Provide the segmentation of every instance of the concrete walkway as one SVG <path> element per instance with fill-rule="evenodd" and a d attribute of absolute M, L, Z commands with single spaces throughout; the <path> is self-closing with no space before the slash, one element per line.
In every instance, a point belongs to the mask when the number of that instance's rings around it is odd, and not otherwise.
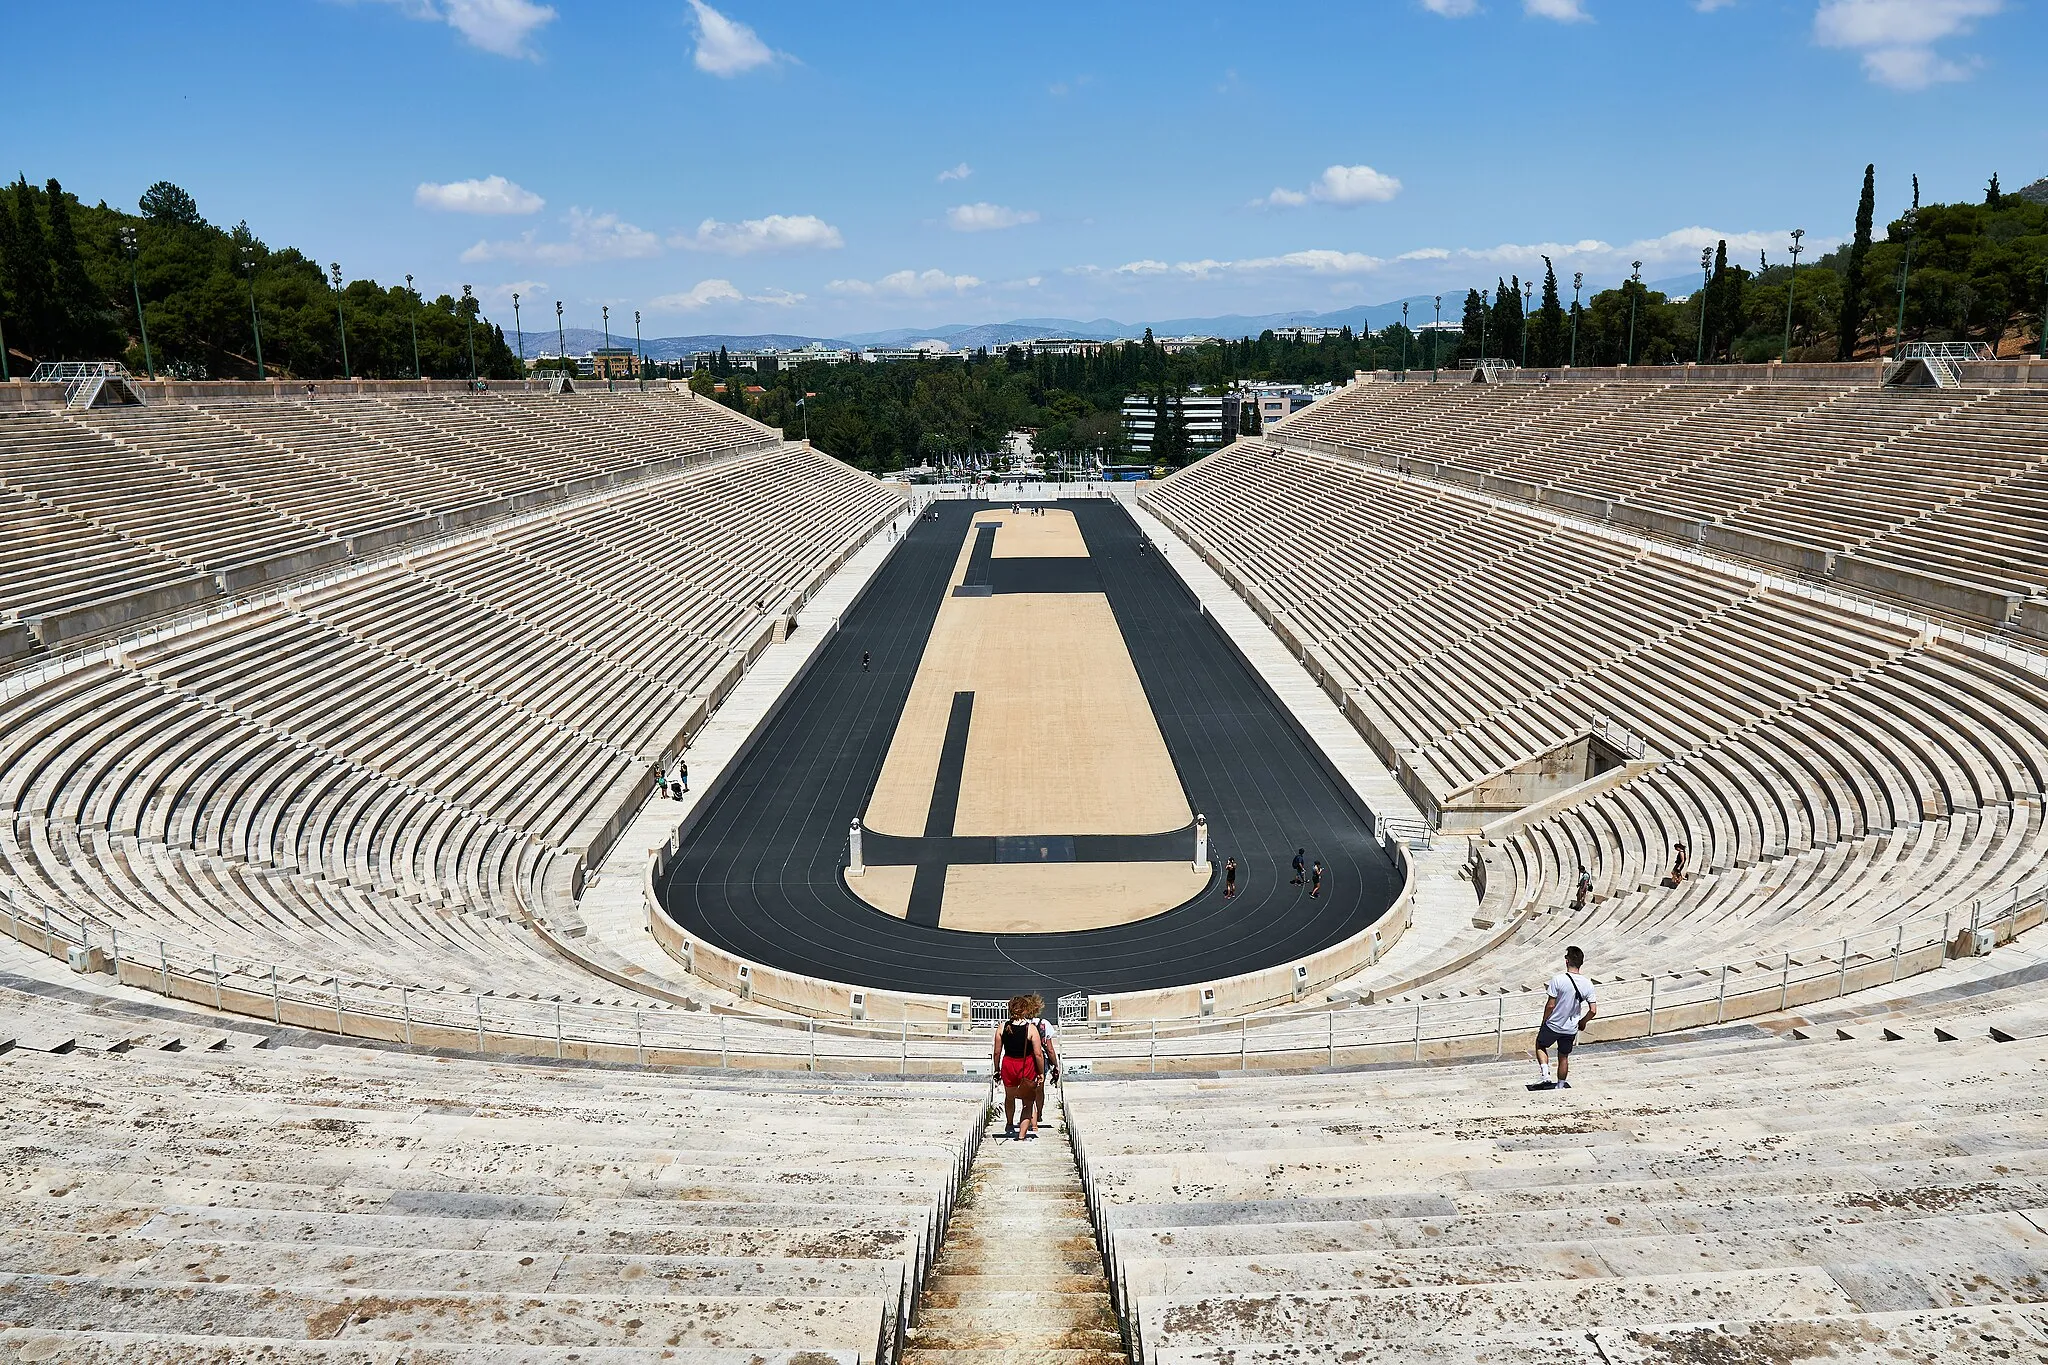
<path fill-rule="evenodd" d="M 771 645 L 708 720 L 684 755 L 689 767 L 690 790 L 681 801 L 652 797 L 615 844 L 604 862 L 589 873 L 579 906 L 589 939 L 613 951 L 664 989 L 710 1004 L 748 1009 L 736 997 L 688 973 L 656 944 L 648 929 L 643 883 L 648 860 L 736 757 L 749 737 L 837 627 L 837 623 L 886 560 L 903 531 L 915 522 L 915 510 L 908 510 L 847 560 L 822 586 L 798 616 L 797 629 L 783 643 Z"/>
<path fill-rule="evenodd" d="M 1135 500 L 1135 485 L 1114 486 L 1138 524 L 1298 722 L 1368 808 L 1391 819 L 1426 823 L 1420 810 L 1342 713 L 1259 617 L 1201 557 Z M 1467 852 L 1464 840 L 1455 836 L 1416 856 L 1418 880 L 1412 924 L 1376 965 L 1340 984 L 1332 998 L 1353 998 L 1381 983 L 1404 981 L 1429 965 L 1449 961 L 1480 946 L 1491 933 L 1472 927 L 1478 897 L 1462 872 Z"/>
<path fill-rule="evenodd" d="M 1036 1141 L 1005 1140 L 998 1098 L 968 1183 L 954 1211 L 901 1365 L 1124 1365 L 1125 1357 L 1076 1166 L 1054 1094 L 1046 1103 L 1047 1120 Z"/>

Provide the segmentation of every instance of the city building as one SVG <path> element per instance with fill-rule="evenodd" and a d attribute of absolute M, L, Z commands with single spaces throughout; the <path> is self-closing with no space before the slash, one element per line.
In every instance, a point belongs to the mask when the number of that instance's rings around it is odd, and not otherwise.
<path fill-rule="evenodd" d="M 1327 339 L 1335 339 L 1339 337 L 1343 329 L 1334 327 L 1308 326 L 1289 326 L 1271 329 L 1274 337 L 1279 340 L 1307 343 L 1318 343 Z"/>
<path fill-rule="evenodd" d="M 870 363 L 893 363 L 914 362 L 920 360 L 943 360 L 966 359 L 968 352 L 951 350 L 942 343 L 928 342 L 908 347 L 872 347 L 863 349 L 860 354 L 863 361 Z"/>
<path fill-rule="evenodd" d="M 1203 453 L 1217 449 L 1234 439 L 1239 426 L 1236 396 L 1190 395 L 1167 399 L 1169 406 L 1177 409 L 1186 433 L 1190 453 Z M 1153 395 L 1128 395 L 1122 404 L 1121 413 L 1128 447 L 1134 455 L 1150 455 L 1154 452 L 1155 428 L 1160 414 L 1158 400 Z"/>
<path fill-rule="evenodd" d="M 638 361 L 636 353 L 631 347 L 597 347 L 583 357 L 578 357 L 578 373 L 598 378 L 634 378 L 638 372 Z"/>

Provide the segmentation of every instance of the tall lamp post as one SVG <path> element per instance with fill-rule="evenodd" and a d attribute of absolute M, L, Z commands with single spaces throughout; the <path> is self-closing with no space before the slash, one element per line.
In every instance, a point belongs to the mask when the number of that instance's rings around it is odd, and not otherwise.
<path fill-rule="evenodd" d="M 1895 351 L 1903 346 L 1903 325 L 1918 209 L 1910 209 L 1905 216 L 1906 234 L 1906 248 L 1903 261 L 1899 297 L 1898 321 L 1895 331 Z"/>
<path fill-rule="evenodd" d="M 1700 312 L 1697 343 L 1697 363 L 1704 364 L 1704 350 L 1706 335 L 1706 316 L 1708 288 L 1711 282 L 1712 252 L 1709 248 L 1702 248 L 1701 264 L 1703 275 L 1703 284 L 1700 293 Z"/>
<path fill-rule="evenodd" d="M 1432 333 L 1431 357 L 1432 367 L 1432 384 L 1436 383 L 1439 377 L 1438 350 L 1440 334 L 1442 294 L 1434 295 L 1434 323 Z"/>
<path fill-rule="evenodd" d="M 137 314 L 141 343 L 144 350 L 146 368 L 151 380 L 155 379 L 152 356 L 147 335 L 146 322 L 139 292 L 139 250 L 134 227 L 122 227 L 120 231 L 120 239 L 131 264 L 131 285 Z"/>
<path fill-rule="evenodd" d="M 1408 327 L 1409 305 L 1405 300 L 1402 304 L 1402 325 L 1403 329 L 1402 344 L 1402 382 L 1406 381 L 1408 368 L 1408 351 L 1409 331 Z"/>
<path fill-rule="evenodd" d="M 1580 298 L 1583 282 L 1583 272 L 1574 271 L 1574 301 L 1572 311 L 1572 323 L 1570 349 L 1570 365 L 1576 368 L 1576 346 L 1580 312 Z"/>
<path fill-rule="evenodd" d="M 1637 296 L 1641 293 L 1640 269 L 1643 262 L 1639 261 L 1632 262 L 1631 282 L 1634 287 L 1630 291 L 1630 316 L 1626 365 L 1632 366 Z"/>
<path fill-rule="evenodd" d="M 558 299 L 555 304 L 558 332 L 558 364 L 567 365 L 565 334 L 563 328 L 563 304 Z"/>
<path fill-rule="evenodd" d="M 1792 335 L 1796 281 L 1797 260 L 1802 251 L 1802 240 L 1806 230 L 1802 228 L 1792 230 L 1790 249 L 1791 264 L 1788 279 L 1788 291 L 1784 346 L 1781 355 L 1781 364 L 1789 362 L 1789 348 Z"/>
<path fill-rule="evenodd" d="M 1522 346 L 1521 367 L 1526 369 L 1528 364 L 1529 319 L 1529 303 L 1533 295 L 1533 281 L 1524 281 L 1522 292 L 1523 297 L 1522 320 Z"/>
<path fill-rule="evenodd" d="M 601 307 L 603 321 L 604 347 L 604 365 L 608 392 L 613 391 L 612 363 L 611 365 L 608 311 L 608 304 Z"/>
<path fill-rule="evenodd" d="M 242 261 L 249 280 L 249 292 L 257 374 L 258 382 L 264 381 L 265 374 L 258 307 L 254 285 L 256 268 L 256 255 L 253 245 L 245 244 L 242 249 Z"/>
<path fill-rule="evenodd" d="M 423 379 L 417 337 L 417 315 L 421 302 L 413 283 L 413 277 L 409 274 L 405 276 L 408 298 L 411 304 L 409 312 L 409 320 L 412 351 L 415 364 L 415 381 Z"/>
<path fill-rule="evenodd" d="M 636 350 L 636 387 L 640 392 L 645 392 L 645 374 L 644 347 L 641 336 L 641 310 L 634 310 Z"/>
<path fill-rule="evenodd" d="M 467 341 L 471 373 L 471 389 L 475 390 L 478 377 L 474 345 L 474 324 L 477 310 L 472 286 L 464 283 L 462 303 L 464 313 L 467 320 Z"/>
<path fill-rule="evenodd" d="M 523 331 L 520 320 L 520 295 L 517 291 L 511 295 L 515 311 L 515 332 L 522 381 L 525 377 L 525 364 L 523 344 Z"/>
<path fill-rule="evenodd" d="M 331 263 L 331 281 L 337 297 L 337 312 L 338 324 L 345 379 L 353 380 L 352 369 L 350 365 L 346 340 L 345 317 L 342 302 L 342 273 L 338 263 Z"/>

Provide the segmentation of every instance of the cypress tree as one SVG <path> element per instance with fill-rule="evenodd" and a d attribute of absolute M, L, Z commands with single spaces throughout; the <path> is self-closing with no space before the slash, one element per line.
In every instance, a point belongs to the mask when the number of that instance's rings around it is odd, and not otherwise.
<path fill-rule="evenodd" d="M 39 358 L 50 358 L 58 342 L 48 245 L 36 203 L 37 191 L 26 182 L 24 175 L 11 186 L 12 234 L 8 263 L 16 329 L 10 330 L 8 340 L 11 349 Z"/>
<path fill-rule="evenodd" d="M 1986 207 L 1995 210 L 2002 206 L 2002 194 L 1998 175 L 1994 172 L 1987 187 L 1985 202 Z"/>
<path fill-rule="evenodd" d="M 1566 318 L 1559 293 L 1556 275 L 1550 257 L 1544 256 L 1546 268 L 1541 296 L 1542 300 L 1537 317 L 1532 320 L 1531 354 L 1534 364 L 1546 367 L 1560 365 L 1564 360 Z"/>
<path fill-rule="evenodd" d="M 56 344 L 60 353 L 82 359 L 119 352 L 120 333 L 113 324 L 112 309 L 90 280 L 81 254 L 66 195 L 57 179 L 51 178 L 45 188 L 55 316 L 62 331 Z"/>
<path fill-rule="evenodd" d="M 1874 215 L 1874 162 L 1866 167 L 1855 223 L 1855 232 L 1846 265 L 1838 327 L 1838 359 L 1846 361 L 1854 357 L 1865 307 L 1864 284 L 1864 268 L 1871 244 Z"/>

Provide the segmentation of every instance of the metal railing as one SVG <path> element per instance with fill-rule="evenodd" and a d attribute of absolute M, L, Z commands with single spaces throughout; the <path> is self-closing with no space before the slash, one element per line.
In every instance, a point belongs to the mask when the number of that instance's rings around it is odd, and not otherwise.
<path fill-rule="evenodd" d="M 912 1074 L 985 1074 L 985 1033 L 950 1022 L 861 1023 L 694 1010 L 653 1000 L 640 1004 L 586 1004 L 500 993 L 486 981 L 473 989 L 367 981 L 323 968 L 258 961 L 117 927 L 106 920 L 14 891 L 0 890 L 0 931 L 83 972 L 109 971 L 123 984 L 232 1015 L 400 1045 L 503 1055 L 645 1065 Z M 1062 1056 L 1076 1072 L 1218 1071 L 1501 1056 L 1534 1029 L 1538 986 L 1470 996 L 1308 1011 L 1276 1010 L 1224 1019 L 1101 1021 L 1063 1037 Z M 1594 980 L 1601 1010 L 1589 1036 L 1602 1040 L 1641 1037 L 1771 1013 L 1885 984 L 1941 966 L 1959 929 L 2004 942 L 2041 922 L 2048 897 L 2039 885 L 1972 902 L 1968 913 L 1933 911 L 1732 962 L 1674 966 L 1645 974 Z"/>

